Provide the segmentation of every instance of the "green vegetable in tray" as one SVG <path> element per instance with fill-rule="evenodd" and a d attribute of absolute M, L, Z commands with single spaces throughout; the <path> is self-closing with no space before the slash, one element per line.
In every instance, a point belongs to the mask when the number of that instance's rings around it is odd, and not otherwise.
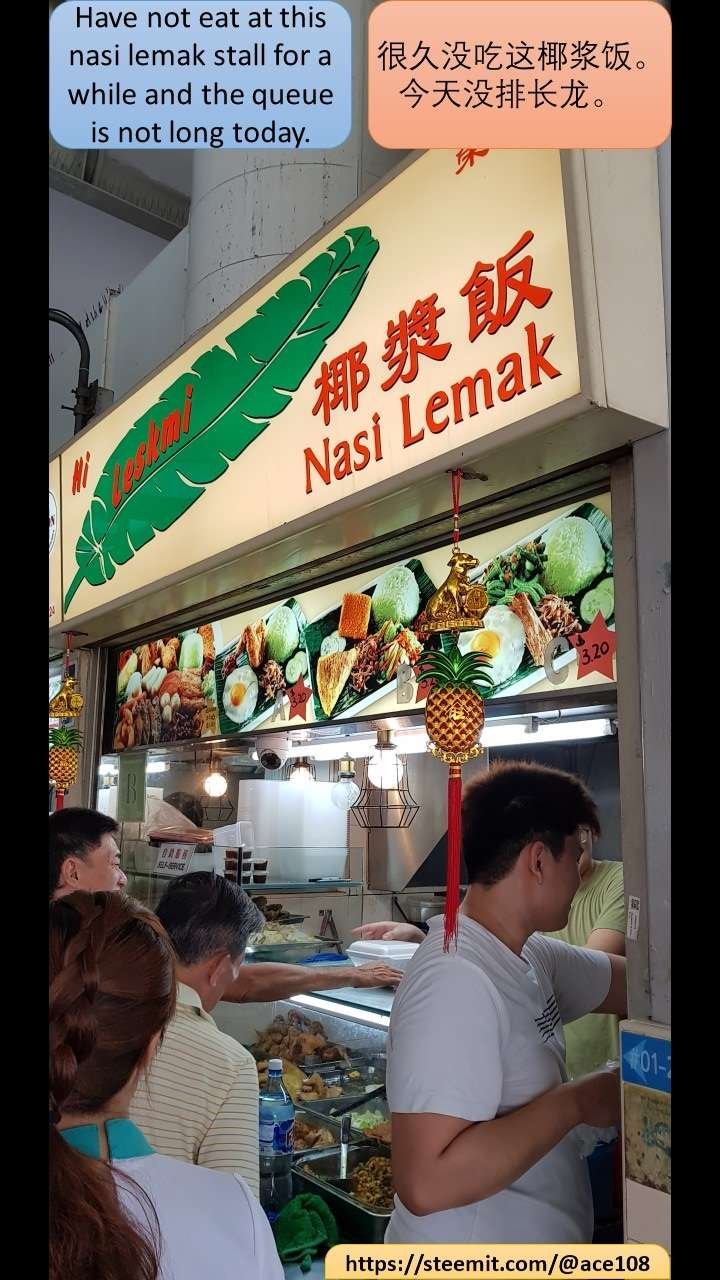
<path fill-rule="evenodd" d="M 583 621 L 590 626 L 599 611 L 605 620 L 609 619 L 614 613 L 614 579 L 610 577 L 604 579 L 595 587 L 586 593 L 583 597 L 580 604 L 580 615 Z"/>
<path fill-rule="evenodd" d="M 320 652 L 321 657 L 328 656 L 334 653 L 343 652 L 347 646 L 347 640 L 340 636 L 337 630 L 324 638 L 321 643 Z"/>
<path fill-rule="evenodd" d="M 491 605 L 509 604 L 518 592 L 526 593 L 533 604 L 537 605 L 547 592 L 541 582 L 541 576 L 545 567 L 545 549 L 543 541 L 537 540 L 518 546 L 511 554 L 498 556 L 490 565 L 486 571 L 483 582 Z"/>
<path fill-rule="evenodd" d="M 409 568 L 402 566 L 388 570 L 379 580 L 372 595 L 372 616 L 378 628 L 388 621 L 397 623 L 403 626 L 409 626 L 417 617 L 420 607 L 420 590 L 415 576 Z"/>
<path fill-rule="evenodd" d="M 384 1123 L 387 1119 L 387 1113 L 378 1109 L 371 1109 L 352 1114 L 352 1127 L 361 1131 L 374 1128 Z"/>
<path fill-rule="evenodd" d="M 298 651 L 287 663 L 285 670 L 285 678 L 288 685 L 293 685 L 302 677 L 307 673 L 308 667 L 307 654 L 303 651 Z"/>
<path fill-rule="evenodd" d="M 267 651 L 269 658 L 281 664 L 287 661 L 293 654 L 297 648 L 300 640 L 298 623 L 294 613 L 287 605 L 281 605 L 272 613 L 267 626 Z"/>
<path fill-rule="evenodd" d="M 569 516 L 557 521 L 550 529 L 545 539 L 547 560 L 543 577 L 546 592 L 568 597 L 574 596 L 587 587 L 605 571 L 606 558 L 604 549 L 598 533 L 589 521 L 575 516 Z"/>

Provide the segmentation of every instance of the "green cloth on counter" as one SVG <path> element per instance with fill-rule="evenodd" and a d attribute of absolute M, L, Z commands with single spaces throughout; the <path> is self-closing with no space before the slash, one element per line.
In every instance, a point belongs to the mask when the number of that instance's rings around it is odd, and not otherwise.
<path fill-rule="evenodd" d="M 305 1193 L 293 1198 L 282 1210 L 273 1224 L 273 1229 L 279 1257 L 283 1263 L 298 1263 L 303 1273 L 310 1270 L 313 1258 L 339 1242 L 338 1229 L 331 1211 L 321 1198 L 313 1194 Z"/>

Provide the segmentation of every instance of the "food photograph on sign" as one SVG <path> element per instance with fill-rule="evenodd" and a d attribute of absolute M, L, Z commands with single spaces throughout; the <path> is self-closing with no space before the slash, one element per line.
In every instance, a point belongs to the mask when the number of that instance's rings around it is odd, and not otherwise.
<path fill-rule="evenodd" d="M 306 675 L 308 663 L 304 642 L 305 616 L 297 600 L 289 599 L 245 627 L 237 638 L 219 654 L 216 663 L 215 675 L 221 732 L 228 733 L 251 728 L 283 701 L 287 689 L 297 684 Z"/>
<path fill-rule="evenodd" d="M 260 726 L 275 727 L 297 720 L 321 724 L 401 709 L 397 695 L 398 670 L 403 663 L 413 672 L 425 645 L 448 644 L 447 638 L 432 641 L 424 628 L 426 605 L 447 575 L 447 549 L 437 549 L 378 570 L 375 575 L 334 584 L 277 602 L 251 615 L 238 615 L 123 649 L 116 658 L 113 750 L 249 732 Z M 483 653 L 493 684 L 492 697 L 516 695 L 546 683 L 548 655 L 554 641 L 568 642 L 552 660 L 553 670 L 576 667 L 578 680 L 595 664 L 603 679 L 612 679 L 615 619 L 613 545 L 609 497 L 603 495 L 543 519 L 514 525 L 515 539 L 506 543 L 507 529 L 464 539 L 463 548 L 476 562 L 468 577 L 487 592 L 489 606 L 479 629 L 463 632 L 457 640 L 461 654 Z M 586 635 L 600 638 L 585 645 Z"/>
<path fill-rule="evenodd" d="M 626 1177 L 634 1182 L 671 1194 L 671 1098 L 669 1094 L 625 1083 L 623 1087 L 624 1126 L 625 1132 L 625 1163 Z"/>

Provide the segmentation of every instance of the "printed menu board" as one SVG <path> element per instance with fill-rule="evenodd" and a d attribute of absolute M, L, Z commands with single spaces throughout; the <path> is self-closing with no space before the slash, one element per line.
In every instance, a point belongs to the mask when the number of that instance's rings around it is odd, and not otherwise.
<path fill-rule="evenodd" d="M 148 640 L 117 654 L 113 673 L 115 713 L 111 751 L 282 727 L 292 723 L 323 723 L 415 710 L 420 703 L 398 698 L 398 671 L 403 667 L 406 678 L 423 650 L 423 618 L 429 600 L 448 574 L 449 546 L 269 605 L 251 614 L 241 614 Z M 486 587 L 490 605 L 480 629 L 460 635 L 460 650 L 484 652 L 494 684 L 493 697 L 549 688 L 545 663 L 549 643 L 588 629 L 598 617 L 614 631 L 613 545 L 609 495 L 460 541 L 477 562 L 468 577 Z M 563 690 L 574 687 L 578 666 L 575 650 L 569 644 L 552 669 L 568 668 Z M 585 686 L 608 678 L 595 672 L 585 676 Z"/>

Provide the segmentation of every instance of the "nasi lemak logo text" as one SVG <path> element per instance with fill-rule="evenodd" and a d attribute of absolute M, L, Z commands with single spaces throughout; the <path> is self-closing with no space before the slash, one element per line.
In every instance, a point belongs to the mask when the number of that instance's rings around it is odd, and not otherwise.
<path fill-rule="evenodd" d="M 152 417 L 149 422 L 147 438 L 139 443 L 135 452 L 128 457 L 123 464 L 115 463 L 112 476 L 112 506 L 117 510 L 126 495 L 130 495 L 136 485 L 141 483 L 144 476 L 154 464 L 158 463 L 161 456 L 180 443 L 181 435 L 189 435 L 192 405 L 193 385 L 187 385 L 182 412 L 178 409 L 174 410 L 163 419 L 160 428 Z"/>
<path fill-rule="evenodd" d="M 156 403 L 127 432 L 105 464 L 90 501 L 75 548 L 77 570 L 64 597 L 66 610 L 82 583 L 100 587 L 157 535 L 169 529 L 206 491 L 287 406 L 356 301 L 380 246 L 368 227 L 348 229 L 343 234 L 259 306 L 254 315 L 224 339 L 226 345 L 205 351 L 165 390 Z"/>
<path fill-rule="evenodd" d="M 368 342 L 363 341 L 323 362 L 315 385 L 318 395 L 311 413 L 320 415 L 327 430 L 346 414 L 366 408 L 368 425 L 345 440 L 325 434 L 321 448 L 304 448 L 304 488 L 308 495 L 383 459 L 384 431 L 396 431 L 405 450 L 425 440 L 426 433 L 436 437 L 477 416 L 561 376 L 562 370 L 547 356 L 556 334 L 538 332 L 533 312 L 541 312 L 553 295 L 553 289 L 534 279 L 533 231 L 527 228 L 496 262 L 476 260 L 467 279 L 458 278 L 454 291 L 441 298 L 437 291 L 408 304 L 408 308 L 387 319 L 382 350 L 376 336 L 374 357 L 368 362 Z M 481 367 L 468 364 L 467 376 L 442 383 L 439 370 L 454 346 L 446 330 L 446 309 L 460 305 L 465 311 L 465 347 L 470 354 L 474 342 L 483 334 L 493 335 L 512 326 L 522 311 L 526 317 L 522 338 L 513 337 L 501 358 Z M 436 389 L 420 398 L 412 386 L 429 361 L 439 367 Z M 373 386 L 372 365 L 387 370 Z M 388 396 L 392 400 L 389 409 L 383 409 L 384 422 L 379 411 Z"/>

